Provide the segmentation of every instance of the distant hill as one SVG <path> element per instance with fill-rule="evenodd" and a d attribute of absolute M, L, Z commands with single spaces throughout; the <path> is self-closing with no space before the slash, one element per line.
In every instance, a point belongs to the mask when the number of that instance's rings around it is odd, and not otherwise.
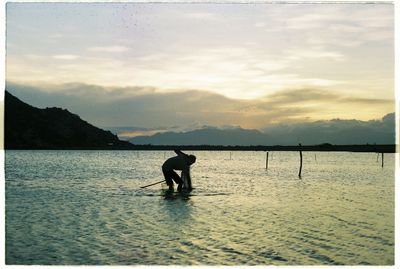
<path fill-rule="evenodd" d="M 108 131 L 105 131 L 94 126 L 81 119 L 79 116 L 71 113 L 67 110 L 55 107 L 43 109 L 36 108 L 25 103 L 20 100 L 6 91 L 5 94 L 5 149 L 103 149 L 108 149 L 129 148 L 133 146 L 128 142 L 119 140 L 117 136 Z"/>
<path fill-rule="evenodd" d="M 261 132 L 257 130 L 237 128 L 235 129 L 222 129 L 210 127 L 187 132 L 177 132 L 179 133 L 172 132 L 158 133 L 152 136 L 139 136 L 129 139 L 130 143 L 136 144 L 170 145 L 221 145 L 225 146 L 232 145 L 264 145 L 268 143 L 267 137 Z"/>
<path fill-rule="evenodd" d="M 326 143 L 341 145 L 385 144 L 395 144 L 395 120 L 394 113 L 390 113 L 383 117 L 382 120 L 361 121 L 355 120 L 343 120 L 337 119 L 325 121 L 319 121 L 307 123 L 287 124 L 280 124 L 269 127 L 261 131 L 238 128 L 223 129 L 214 127 L 208 127 L 187 132 L 170 132 L 160 133 L 150 136 L 139 136 L 128 139 L 134 144 L 171 145 L 219 145 L 223 146 L 236 145 L 245 146 L 266 145 L 270 146 L 277 145 L 296 145 L 301 142 L 304 145 L 316 145 Z"/>
<path fill-rule="evenodd" d="M 301 143 L 310 145 L 314 144 L 329 143 L 338 145 L 365 144 L 395 144 L 395 113 L 389 113 L 380 120 L 371 120 L 367 121 L 355 120 L 347 120 L 335 119 L 322 121 L 318 121 L 306 123 L 288 124 L 280 124 L 262 130 L 271 137 L 272 142 L 284 145 Z"/>

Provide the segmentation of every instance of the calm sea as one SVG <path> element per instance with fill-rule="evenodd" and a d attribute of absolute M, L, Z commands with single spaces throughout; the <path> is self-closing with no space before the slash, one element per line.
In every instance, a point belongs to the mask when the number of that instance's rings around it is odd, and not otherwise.
<path fill-rule="evenodd" d="M 269 170 L 265 169 L 266 152 L 188 152 L 197 156 L 197 162 L 192 169 L 194 191 L 189 195 L 169 195 L 160 184 L 144 189 L 141 186 L 162 180 L 161 165 L 165 159 L 174 155 L 173 151 L 6 151 L 6 264 L 73 265 L 316 265 L 334 264 L 357 265 L 394 265 L 394 154 L 385 154 L 383 169 L 376 153 L 322 153 L 304 152 L 302 178 L 298 179 L 299 152 L 269 152 Z"/>

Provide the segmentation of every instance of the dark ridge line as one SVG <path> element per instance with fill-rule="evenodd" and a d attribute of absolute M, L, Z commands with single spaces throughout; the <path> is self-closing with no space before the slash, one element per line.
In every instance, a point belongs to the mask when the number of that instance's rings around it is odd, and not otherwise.
<path fill-rule="evenodd" d="M 194 151 L 299 151 L 300 147 L 298 145 L 280 146 L 282 145 L 266 146 L 259 145 L 257 146 L 231 146 L 209 145 L 142 145 L 126 144 L 122 146 L 118 146 L 112 145 L 104 147 L 53 147 L 7 148 L 4 150 L 80 150 L 126 150 L 159 151 L 172 150 L 176 149 Z M 319 145 L 301 145 L 301 151 L 322 152 L 364 152 L 387 153 L 396 153 L 397 146 L 395 144 L 385 145 L 334 145 L 327 143 Z"/>

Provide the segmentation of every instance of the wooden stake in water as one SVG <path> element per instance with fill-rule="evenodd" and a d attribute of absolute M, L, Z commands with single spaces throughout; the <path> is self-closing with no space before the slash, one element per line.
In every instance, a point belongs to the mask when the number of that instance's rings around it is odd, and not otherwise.
<path fill-rule="evenodd" d="M 381 156 L 382 161 L 381 165 L 383 169 L 384 165 L 384 154 L 382 151 L 382 158 Z"/>
<path fill-rule="evenodd" d="M 299 178 L 301 178 L 302 164 L 302 154 L 301 143 L 299 143 L 299 148 L 300 158 L 300 162 L 299 175 L 298 173 Z"/>
<path fill-rule="evenodd" d="M 269 156 L 269 152 L 267 152 L 266 157 L 266 170 L 268 170 L 268 162 Z"/>

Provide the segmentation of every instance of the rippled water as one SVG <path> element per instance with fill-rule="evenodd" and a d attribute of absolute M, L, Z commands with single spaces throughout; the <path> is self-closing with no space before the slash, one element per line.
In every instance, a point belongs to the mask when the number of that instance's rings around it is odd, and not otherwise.
<path fill-rule="evenodd" d="M 67 264 L 154 265 L 311 265 L 336 264 L 357 265 L 361 264 L 390 265 L 394 264 L 394 154 L 385 154 L 385 167 L 381 167 L 376 153 L 318 153 L 304 152 L 302 180 L 297 177 L 299 157 L 297 152 L 270 152 L 268 172 L 265 168 L 265 152 L 188 152 L 196 155 L 198 160 L 192 170 L 194 191 L 189 195 L 169 195 L 160 184 L 144 189 L 138 187 L 162 180 L 160 168 L 165 158 L 173 156 L 174 152 L 94 151 L 6 151 L 6 264 Z"/>

